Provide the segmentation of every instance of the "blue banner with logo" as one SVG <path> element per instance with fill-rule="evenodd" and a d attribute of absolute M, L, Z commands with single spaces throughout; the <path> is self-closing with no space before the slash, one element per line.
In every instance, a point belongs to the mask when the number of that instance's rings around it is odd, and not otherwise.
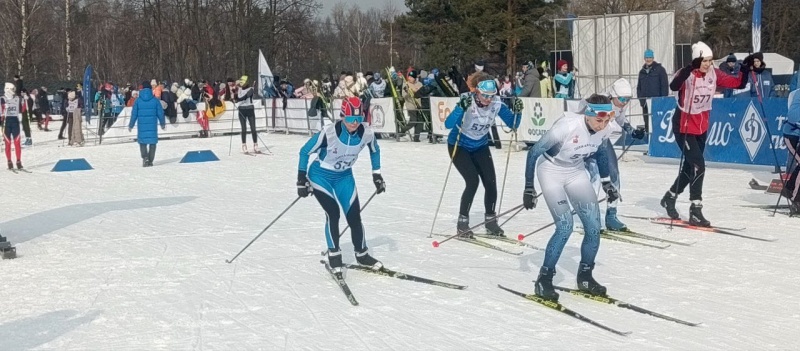
<path fill-rule="evenodd" d="M 778 163 L 783 166 L 787 158 L 787 153 L 780 130 L 788 112 L 787 98 L 774 98 L 764 99 L 763 106 L 758 99 L 728 98 L 713 100 L 709 123 L 708 136 L 705 153 L 706 161 L 733 163 L 767 165 L 775 165 L 774 147 L 777 153 Z M 654 157 L 666 157 L 677 158 L 681 157 L 679 147 L 675 142 L 672 126 L 672 120 L 677 104 L 675 97 L 652 98 L 651 110 L 653 125 L 648 154 Z"/>

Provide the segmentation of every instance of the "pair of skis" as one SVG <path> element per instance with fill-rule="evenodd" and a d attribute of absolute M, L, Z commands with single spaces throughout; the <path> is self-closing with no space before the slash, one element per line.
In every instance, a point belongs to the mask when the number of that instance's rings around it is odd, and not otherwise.
<path fill-rule="evenodd" d="M 396 271 L 383 267 L 379 270 L 375 270 L 370 267 L 350 264 L 345 264 L 344 267 L 351 269 L 383 276 L 420 283 L 432 285 L 450 289 L 463 290 L 467 288 L 467 286 L 449 283 L 408 274 Z M 326 260 L 320 260 L 320 261 L 343 292 L 352 305 L 357 306 L 358 302 L 341 274 L 335 273 Z"/>
<path fill-rule="evenodd" d="M 650 221 L 651 223 L 668 226 L 672 226 L 725 235 L 746 239 L 768 242 L 773 242 L 778 239 L 768 239 L 755 237 L 737 233 L 746 229 L 747 228 L 736 228 L 715 226 L 709 227 L 696 226 L 687 221 L 681 220 L 677 220 L 666 217 L 653 217 L 639 216 L 619 215 L 623 217 L 635 219 L 646 220 Z"/>
<path fill-rule="evenodd" d="M 621 336 L 626 336 L 632 333 L 629 331 L 622 331 L 609 327 L 570 309 L 558 302 L 547 300 L 540 297 L 534 294 L 527 294 L 499 285 L 499 288 L 549 308 L 586 323 Z M 593 295 L 576 289 L 572 289 L 558 286 L 554 286 L 555 289 L 561 291 L 602 303 L 613 305 L 647 315 L 665 320 L 689 326 L 697 326 L 701 324 L 689 322 L 662 314 L 628 303 L 624 302 L 608 296 L 603 296 Z"/>
<path fill-rule="evenodd" d="M 24 168 L 15 169 L 13 168 L 8 168 L 8 170 L 16 174 L 19 174 L 20 172 L 25 173 L 27 173 L 29 174 L 34 173 Z"/>

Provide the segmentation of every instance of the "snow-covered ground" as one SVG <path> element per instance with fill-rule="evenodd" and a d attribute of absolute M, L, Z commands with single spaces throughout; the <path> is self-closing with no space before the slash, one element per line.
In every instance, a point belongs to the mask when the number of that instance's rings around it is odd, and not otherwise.
<path fill-rule="evenodd" d="M 618 299 L 703 325 L 693 328 L 562 293 L 561 303 L 612 328 L 634 332 L 628 337 L 617 336 L 496 288 L 498 283 L 530 294 L 544 252 L 525 248 L 519 257 L 453 240 L 435 249 L 427 236 L 448 166 L 446 146 L 382 140 L 383 172 L 389 190 L 372 201 L 363 213 L 370 250 L 388 267 L 408 273 L 470 286 L 463 292 L 349 270 L 345 276 L 361 306 L 352 307 L 319 262 L 325 245 L 322 231 L 324 216 L 314 198 L 302 199 L 232 264 L 225 263 L 296 198 L 295 185 L 298 149 L 308 138 L 299 135 L 261 134 L 274 155 L 250 156 L 240 154 L 236 135 L 232 156 L 228 156 L 229 137 L 160 141 L 154 168 L 142 168 L 136 143 L 68 148 L 53 140 L 24 151 L 24 162 L 33 174 L 0 173 L 3 209 L 0 229 L 17 247 L 19 259 L 0 261 L 0 350 L 314 350 L 631 349 L 742 349 L 790 349 L 795 345 L 800 306 L 794 298 L 799 286 L 797 220 L 740 205 L 774 203 L 776 197 L 748 188 L 749 179 L 770 180 L 769 168 L 709 167 L 705 187 L 705 214 L 714 224 L 746 228 L 745 235 L 779 239 L 775 242 L 760 242 L 678 228 L 673 230 L 641 220 L 626 220 L 632 229 L 653 235 L 697 244 L 661 250 L 602 240 L 595 277 Z M 657 202 L 677 173 L 676 163 L 652 162 L 638 152 L 621 164 L 624 186 L 620 213 L 651 216 L 662 212 Z M 453 232 L 463 181 L 453 169 L 435 230 Z M 501 211 L 521 204 L 525 152 L 513 152 L 510 157 L 509 174 Z M 539 208 L 521 213 L 504 226 L 508 234 L 527 233 L 552 221 L 542 201 Z M 573 288 L 581 236 L 575 233 L 561 257 L 555 283 Z M 49 173 L 56 160 L 83 157 L 93 165 L 93 171 Z M 364 154 L 355 171 L 363 202 L 373 191 L 367 158 Z M 187 151 L 211 149 L 222 159 L 218 162 L 183 164 L 178 162 Z M 483 189 L 479 189 L 471 216 L 476 224 L 482 217 Z M 498 174 L 502 177 L 507 150 L 493 150 Z M 543 248 L 552 231 L 548 229 L 527 239 Z M 354 261 L 348 234 L 342 240 L 346 261 Z M 679 211 L 688 216 L 688 193 L 679 199 Z M 34 133 L 38 141 L 55 138 L 54 133 Z"/>

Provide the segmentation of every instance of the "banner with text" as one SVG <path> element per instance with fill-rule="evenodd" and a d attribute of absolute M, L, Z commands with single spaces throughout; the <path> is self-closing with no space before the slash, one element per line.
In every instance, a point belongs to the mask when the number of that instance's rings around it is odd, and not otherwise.
<path fill-rule="evenodd" d="M 705 156 L 708 161 L 747 164 L 774 165 L 776 161 L 772 150 L 776 148 L 778 163 L 782 166 L 786 160 L 787 152 L 780 131 L 782 124 L 786 119 L 787 109 L 786 99 L 773 98 L 764 100 L 763 106 L 757 99 L 727 98 L 729 99 L 713 99 Z M 663 157 L 680 158 L 680 147 L 675 144 L 672 123 L 677 103 L 674 97 L 652 98 L 652 119 L 654 123 L 648 154 L 655 157 Z"/>

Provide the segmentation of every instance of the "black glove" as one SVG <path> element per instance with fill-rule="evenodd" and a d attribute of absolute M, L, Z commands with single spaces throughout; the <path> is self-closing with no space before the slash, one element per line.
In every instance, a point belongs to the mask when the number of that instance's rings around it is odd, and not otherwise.
<path fill-rule="evenodd" d="M 691 63 L 691 67 L 694 69 L 699 69 L 704 59 L 703 57 L 700 57 L 693 59 Z"/>
<path fill-rule="evenodd" d="M 297 192 L 299 197 L 307 197 L 313 193 L 313 189 L 310 184 L 307 178 L 305 171 L 298 171 L 297 184 Z"/>
<path fill-rule="evenodd" d="M 519 98 L 515 98 L 513 103 L 512 105 L 512 109 L 511 109 L 514 114 L 520 114 L 524 108 L 524 106 L 522 100 Z"/>
<path fill-rule="evenodd" d="M 385 192 L 386 188 L 386 186 L 381 174 L 375 173 L 372 174 L 374 186 L 375 184 L 377 194 L 379 194 Z"/>
<path fill-rule="evenodd" d="M 634 139 L 638 139 L 641 140 L 645 138 L 646 132 L 644 128 L 644 126 L 638 126 L 631 134 Z"/>
<path fill-rule="evenodd" d="M 601 180 L 603 191 L 606 193 L 608 202 L 613 202 L 620 198 L 620 194 L 616 188 L 611 182 L 609 178 L 605 178 Z"/>
<path fill-rule="evenodd" d="M 471 95 L 465 95 L 467 96 L 462 96 L 459 102 L 458 101 L 458 106 L 462 108 L 463 111 L 467 111 L 470 107 L 472 103 L 472 99 Z"/>
<path fill-rule="evenodd" d="M 530 187 L 532 188 L 526 188 L 524 192 L 523 199 L 523 205 L 525 209 L 529 210 L 535 208 L 537 204 L 538 198 L 537 194 L 534 188 Z"/>
<path fill-rule="evenodd" d="M 749 69 L 751 69 L 754 63 L 753 64 L 755 56 L 755 54 L 749 54 L 742 62 L 742 66 L 746 67 Z"/>

